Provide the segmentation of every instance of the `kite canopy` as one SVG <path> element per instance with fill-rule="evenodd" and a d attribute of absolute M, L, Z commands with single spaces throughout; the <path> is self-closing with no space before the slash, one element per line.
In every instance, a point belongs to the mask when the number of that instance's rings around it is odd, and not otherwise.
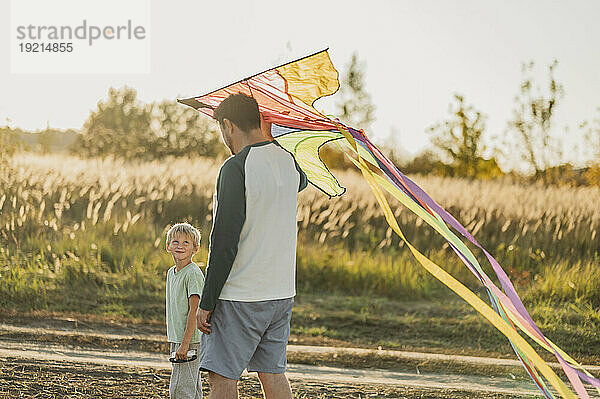
<path fill-rule="evenodd" d="M 335 93 L 339 87 L 338 76 L 326 50 L 314 54 L 252 76 L 202 96 L 177 100 L 211 117 L 215 108 L 231 94 L 243 93 L 256 98 L 265 127 L 278 142 L 295 157 L 311 183 L 331 197 L 342 195 L 344 190 L 319 157 L 319 149 L 326 143 L 335 140 L 353 163 L 359 168 L 376 197 L 390 226 L 406 244 L 417 260 L 423 267 L 467 302 L 508 338 L 517 356 L 536 385 L 546 398 L 555 398 L 543 378 L 551 384 L 559 395 L 569 398 L 577 397 L 519 334 L 520 330 L 545 349 L 554 354 L 580 399 L 589 397 L 582 380 L 593 386 L 600 392 L 600 382 L 541 332 L 525 308 L 509 278 L 500 265 L 455 218 L 441 207 L 424 191 L 404 174 L 360 131 L 347 126 L 318 112 L 313 106 L 315 100 Z M 490 299 L 491 307 L 461 283 L 413 247 L 403 234 L 382 190 L 387 192 L 437 231 L 446 241 L 459 258 L 484 286 Z M 501 284 L 502 290 L 489 278 L 472 252 L 456 235 L 449 226 L 483 251 Z"/>
<path fill-rule="evenodd" d="M 335 123 L 315 109 L 313 105 L 317 99 L 334 94 L 339 88 L 338 74 L 329 57 L 326 49 L 314 54 L 255 75 L 205 95 L 179 100 L 179 102 L 189 106 L 208 116 L 213 117 L 215 108 L 231 94 L 242 93 L 256 98 L 261 116 L 272 136 L 287 150 L 292 153 L 312 184 L 331 197 L 343 194 L 344 190 L 319 157 L 319 148 L 327 142 L 344 138 Z"/>

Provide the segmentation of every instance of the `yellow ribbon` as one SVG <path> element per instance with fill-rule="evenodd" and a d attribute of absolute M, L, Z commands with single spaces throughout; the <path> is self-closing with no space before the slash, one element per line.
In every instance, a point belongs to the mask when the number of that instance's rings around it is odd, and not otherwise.
<path fill-rule="evenodd" d="M 401 230 L 393 213 L 380 187 L 376 182 L 375 175 L 362 158 L 358 150 L 356 141 L 344 127 L 334 121 L 356 153 L 358 160 L 350 159 L 361 171 L 379 204 L 389 225 L 394 231 L 405 243 L 417 260 L 426 270 L 456 293 L 487 319 L 501 332 L 512 341 L 515 346 L 526 355 L 542 374 L 563 397 L 577 399 L 577 397 L 543 360 L 527 342 L 504 320 L 490 307 L 465 286 L 417 250 L 406 238 Z"/>

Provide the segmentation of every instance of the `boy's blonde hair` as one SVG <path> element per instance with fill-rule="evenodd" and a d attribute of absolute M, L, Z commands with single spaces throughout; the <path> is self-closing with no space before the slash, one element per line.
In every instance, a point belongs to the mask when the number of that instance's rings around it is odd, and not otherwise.
<path fill-rule="evenodd" d="M 182 233 L 187 235 L 192 238 L 192 240 L 194 247 L 198 246 L 200 242 L 201 238 L 201 233 L 193 226 L 187 223 L 177 223 L 170 228 L 167 233 L 166 238 L 166 242 L 168 246 L 175 234 Z"/>

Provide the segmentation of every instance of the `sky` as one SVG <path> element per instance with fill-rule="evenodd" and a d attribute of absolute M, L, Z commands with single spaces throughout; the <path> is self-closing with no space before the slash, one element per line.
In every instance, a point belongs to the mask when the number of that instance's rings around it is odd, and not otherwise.
<path fill-rule="evenodd" d="M 577 134 L 579 124 L 600 115 L 600 1 L 513 0 L 505 1 L 460 0 L 448 1 L 304 1 L 298 2 L 264 1 L 224 1 L 150 0 L 151 20 L 149 31 L 151 58 L 149 73 L 41 74 L 13 74 L 8 61 L 10 41 L 10 1 L 0 0 L 0 55 L 0 124 L 31 130 L 44 129 L 48 123 L 53 128 L 80 128 L 99 100 L 106 98 L 109 88 L 127 85 L 136 89 L 141 100 L 148 102 L 199 95 L 250 75 L 327 47 L 334 64 L 341 73 L 345 71 L 352 53 L 356 52 L 365 65 L 365 84 L 375 106 L 376 121 L 366 133 L 380 143 L 391 138 L 408 153 L 414 155 L 428 146 L 427 128 L 446 117 L 454 93 L 463 94 L 467 102 L 486 115 L 487 138 L 504 134 L 522 78 L 521 64 L 530 60 L 536 63 L 535 78 L 541 85 L 547 82 L 547 67 L 555 58 L 559 62 L 556 77 L 565 87 L 565 96 L 558 106 L 554 134 L 565 141 L 565 159 L 581 164 L 592 156 L 582 144 L 581 135 Z M 335 96 L 316 102 L 316 108 L 331 114 L 335 113 Z"/>

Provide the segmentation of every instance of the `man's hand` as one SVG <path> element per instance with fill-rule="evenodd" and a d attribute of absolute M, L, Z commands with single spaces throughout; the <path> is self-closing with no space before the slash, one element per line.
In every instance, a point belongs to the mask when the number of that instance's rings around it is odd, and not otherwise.
<path fill-rule="evenodd" d="M 210 330 L 211 324 L 209 323 L 212 312 L 213 311 L 208 311 L 201 308 L 198 308 L 196 316 L 197 316 L 197 327 L 202 333 L 206 334 L 210 334 L 211 330 L 211 328 Z"/>
<path fill-rule="evenodd" d="M 176 360 L 183 360 L 187 359 L 187 354 L 189 347 L 189 343 L 185 343 L 185 342 L 181 344 L 176 352 L 175 357 Z"/>

